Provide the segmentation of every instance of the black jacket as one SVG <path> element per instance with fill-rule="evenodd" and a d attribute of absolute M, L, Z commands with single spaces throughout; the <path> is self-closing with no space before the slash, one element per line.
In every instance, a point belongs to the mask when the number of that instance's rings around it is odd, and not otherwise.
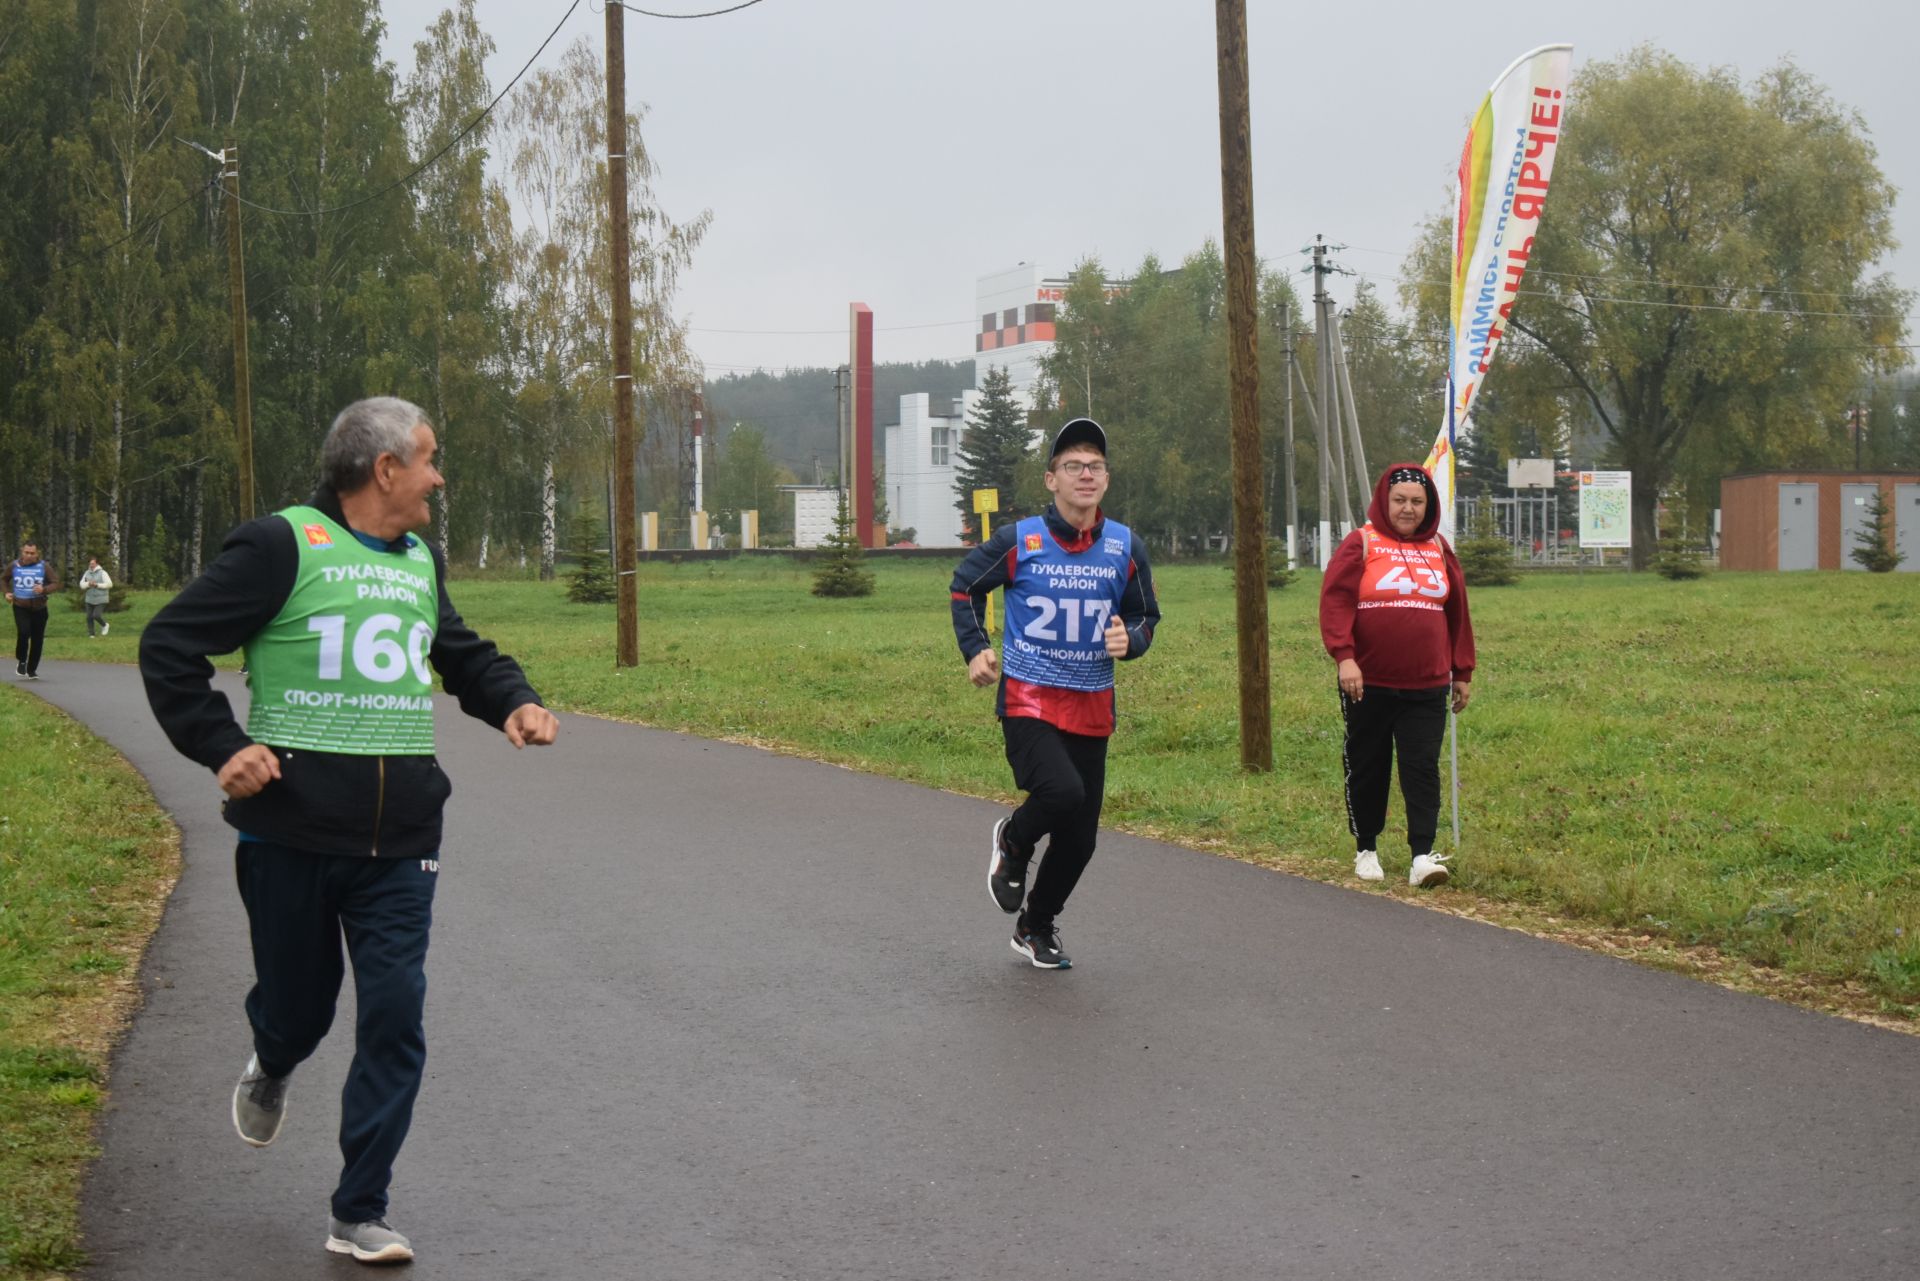
<path fill-rule="evenodd" d="M 245 523 L 230 533 L 217 559 L 149 622 L 140 642 L 140 668 L 151 707 L 178 751 L 216 772 L 251 741 L 224 694 L 212 689 L 209 656 L 232 653 L 273 620 L 287 601 L 297 577 L 298 553 L 293 528 L 286 519 L 273 515 Z M 364 756 L 275 748 L 283 776 L 252 797 L 226 801 L 225 821 L 249 835 L 319 853 L 421 858 L 439 851 L 443 807 L 452 787 L 433 756 Z M 429 544 L 439 585 L 438 624 L 428 661 L 465 712 L 499 729 L 520 705 L 541 702 L 516 662 L 472 631 L 455 609 L 447 592 L 444 556 Z M 341 525 L 346 524 L 337 496 L 323 488 L 309 502 Z"/>

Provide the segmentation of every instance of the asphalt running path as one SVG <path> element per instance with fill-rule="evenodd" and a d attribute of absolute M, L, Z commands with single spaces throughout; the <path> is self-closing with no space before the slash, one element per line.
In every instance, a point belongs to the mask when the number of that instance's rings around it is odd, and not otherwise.
<path fill-rule="evenodd" d="M 1911 1278 L 1920 1274 L 1920 1042 L 1403 904 L 1131 837 L 1108 833 L 1062 925 L 1075 970 L 1041 973 L 1015 955 L 983 881 L 990 804 L 756 750 L 568 715 L 557 748 L 520 753 L 442 700 L 442 756 L 454 781 L 430 969 L 428 1078 L 395 1182 L 392 1218 L 420 1251 L 413 1278 L 889 1279 L 1442 1278 Z M 113 1066 L 112 1100 L 83 1211 L 95 1278 L 340 1278 L 360 1266 L 323 1252 L 339 1091 L 350 1049 L 351 993 L 325 1047 L 295 1078 L 286 1132 L 272 1149 L 247 1149 L 229 1128 L 228 1093 L 249 1049 L 241 1001 L 249 981 L 244 921 L 212 776 L 174 754 L 152 721 L 132 669 L 48 662 L 32 691 L 69 710 L 132 759 L 185 832 L 186 868 L 142 973 L 146 1003 Z"/>

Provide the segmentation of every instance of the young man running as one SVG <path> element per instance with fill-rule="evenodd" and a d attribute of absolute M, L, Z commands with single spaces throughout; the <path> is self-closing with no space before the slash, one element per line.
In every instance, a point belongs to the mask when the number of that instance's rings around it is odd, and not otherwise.
<path fill-rule="evenodd" d="M 960 563 L 951 585 L 953 624 L 970 681 L 979 688 L 998 682 L 997 709 L 1016 786 L 1029 794 L 1013 814 L 995 822 L 990 843 L 989 890 L 1000 910 L 1017 914 L 1011 946 L 1041 969 L 1069 968 L 1055 923 L 1093 852 L 1103 798 L 1107 745 L 1115 725 L 1114 661 L 1144 655 L 1160 618 L 1145 550 L 1126 527 L 1105 517 L 1099 506 L 1110 481 L 1105 431 L 1089 417 L 1068 422 L 1053 439 L 1044 481 L 1054 500 L 1046 513 L 1004 526 Z M 1004 670 L 983 626 L 988 593 L 1005 586 Z M 1042 837 L 1049 837 L 1047 852 L 1028 892 L 1030 862 Z"/>

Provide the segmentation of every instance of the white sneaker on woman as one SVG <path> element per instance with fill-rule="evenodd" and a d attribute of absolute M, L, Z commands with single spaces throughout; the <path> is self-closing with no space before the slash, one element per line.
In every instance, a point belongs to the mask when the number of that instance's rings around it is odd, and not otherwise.
<path fill-rule="evenodd" d="M 1414 857 L 1410 868 L 1409 884 L 1416 887 L 1429 888 L 1444 884 L 1450 877 L 1449 870 L 1443 865 L 1450 856 L 1438 854 L 1427 854 Z"/>
<path fill-rule="evenodd" d="M 1355 857 L 1354 872 L 1357 878 L 1366 881 L 1378 882 L 1385 878 L 1376 851 L 1366 850 L 1357 852 Z"/>

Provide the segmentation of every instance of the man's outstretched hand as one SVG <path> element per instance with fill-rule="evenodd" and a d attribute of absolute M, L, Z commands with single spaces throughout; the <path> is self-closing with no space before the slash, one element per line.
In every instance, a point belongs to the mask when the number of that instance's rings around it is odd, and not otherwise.
<path fill-rule="evenodd" d="M 559 726 L 557 718 L 546 708 L 537 704 L 529 703 L 517 707 L 508 717 L 503 728 L 508 739 L 516 749 L 528 746 L 550 745 L 555 742 Z"/>

